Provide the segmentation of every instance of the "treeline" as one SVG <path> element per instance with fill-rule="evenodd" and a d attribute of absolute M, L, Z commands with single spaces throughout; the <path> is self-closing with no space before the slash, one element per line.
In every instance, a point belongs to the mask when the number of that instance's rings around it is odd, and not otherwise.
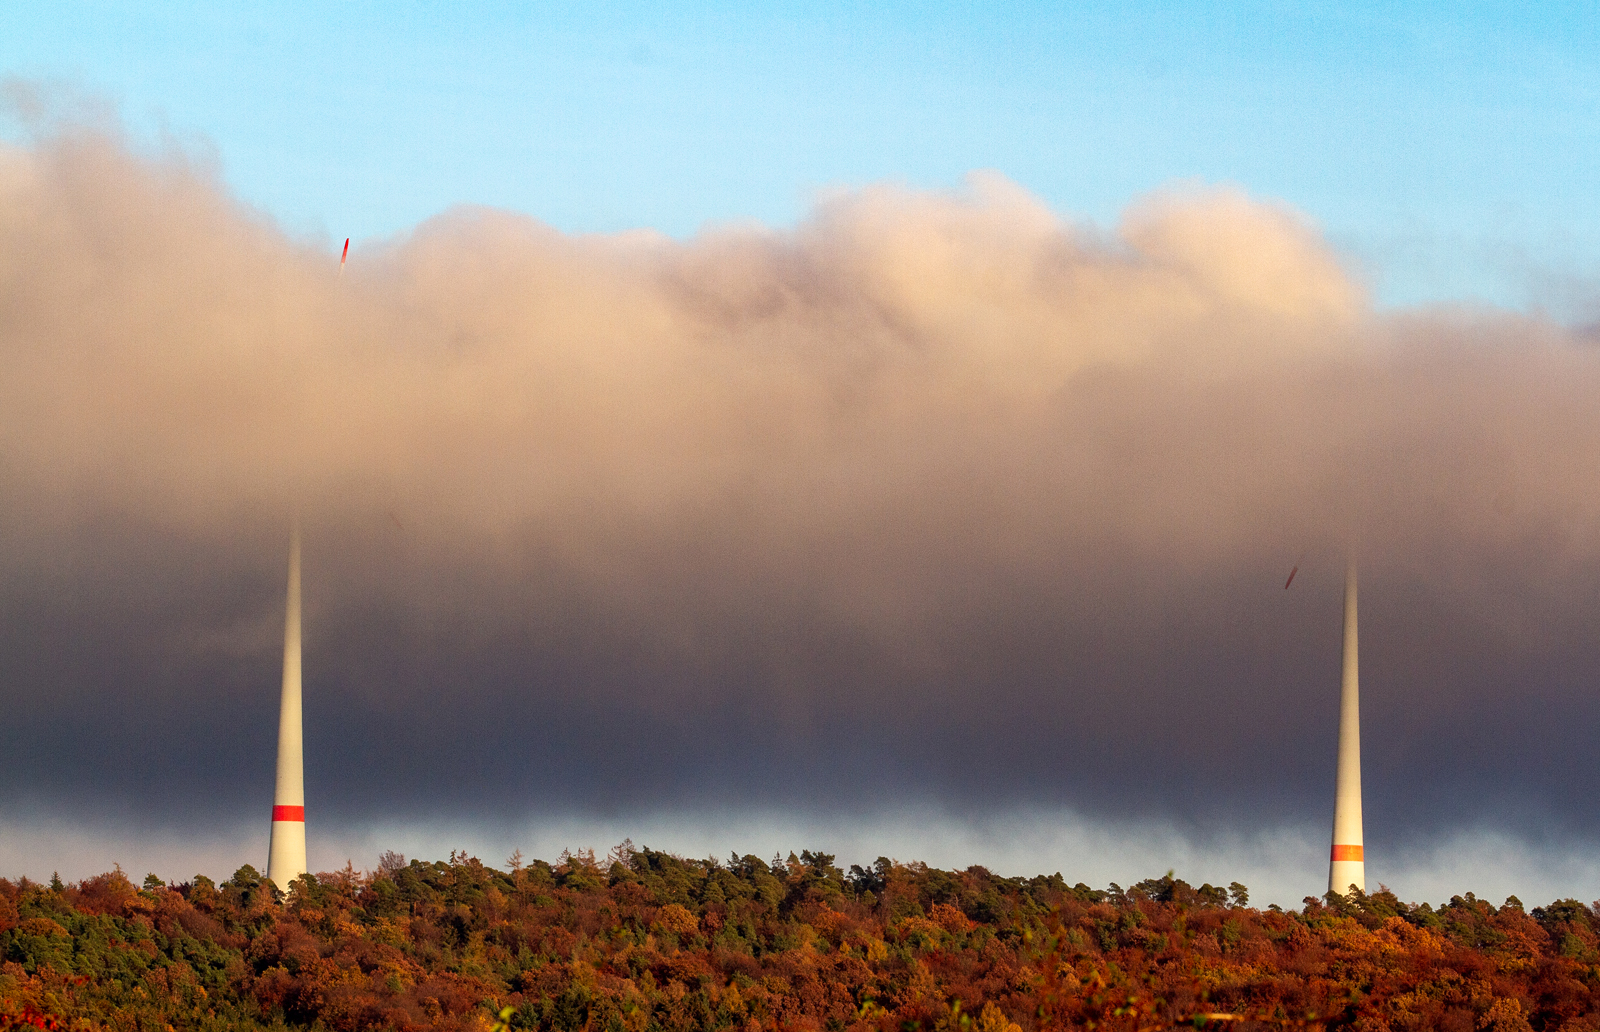
<path fill-rule="evenodd" d="M 1468 894 L 1440 907 L 1406 905 L 1389 892 L 1308 900 L 1300 911 L 1251 908 L 1244 885 L 1193 887 L 1170 876 L 1100 891 L 1051 877 L 1003 878 L 978 867 L 956 872 L 888 861 L 843 871 L 829 854 L 808 852 L 769 864 L 754 856 L 693 860 L 624 844 L 602 860 L 587 852 L 495 870 L 464 854 L 429 864 L 386 854 L 375 872 L 342 871 L 304 877 L 284 896 L 248 866 L 220 886 L 203 877 L 169 887 L 153 876 L 137 887 L 118 871 L 73 884 L 0 881 L 0 1028 L 139 1029 L 538 1029 L 595 1032 L 730 1030 L 1025 1032 L 1053 1028 L 1292 1027 L 1499 1032 L 1600 1030 L 1600 913 L 1571 899 L 1526 913 L 1514 898 L 1497 908 Z"/>

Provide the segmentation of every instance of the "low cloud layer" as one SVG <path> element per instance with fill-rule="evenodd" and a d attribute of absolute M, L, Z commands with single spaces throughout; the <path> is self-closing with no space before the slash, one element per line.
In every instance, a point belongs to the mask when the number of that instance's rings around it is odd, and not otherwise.
<path fill-rule="evenodd" d="M 1326 887 L 1327 828 L 1282 826 L 1240 834 L 1214 835 L 1202 841 L 1164 821 L 1089 820 L 1070 811 L 1027 809 L 957 816 L 926 805 L 897 811 L 860 815 L 717 809 L 544 819 L 526 824 L 503 824 L 475 819 L 388 823 L 338 822 L 312 826 L 310 864 L 315 871 L 373 867 L 387 849 L 418 858 L 443 858 L 456 849 L 503 868 L 513 851 L 554 862 L 563 850 L 595 849 L 600 856 L 625 838 L 682 855 L 726 860 L 731 852 L 769 858 L 808 848 L 833 853 L 842 865 L 869 865 L 877 857 L 915 858 L 948 870 L 978 864 L 1006 877 L 1060 872 L 1093 886 L 1123 885 L 1171 871 L 1194 884 L 1244 882 L 1253 905 L 1300 906 L 1303 898 Z M 1405 900 L 1439 903 L 1467 891 L 1496 903 L 1514 893 L 1529 907 L 1560 898 L 1600 897 L 1600 862 L 1577 842 L 1533 841 L 1470 827 L 1438 841 L 1386 851 L 1368 866 L 1370 882 L 1390 886 Z M 146 872 L 180 882 L 200 872 L 220 881 L 246 862 L 258 867 L 269 843 L 261 823 L 183 833 L 44 821 L 0 821 L 0 870 L 12 877 L 82 879 L 118 864 L 137 881 Z"/>
<path fill-rule="evenodd" d="M 1228 190 L 1181 189 L 1136 201 L 1113 231 L 1071 223 L 993 173 L 948 194 L 879 187 L 827 196 L 791 231 L 731 225 L 680 243 L 651 233 L 571 238 L 511 212 L 457 208 L 392 241 L 357 242 L 342 282 L 327 246 L 287 238 L 183 156 L 134 155 L 114 134 L 67 128 L 0 154 L 0 707 L 0 807 L 173 835 L 225 824 L 270 804 L 286 527 L 297 511 L 306 529 L 307 806 L 326 825 L 441 820 L 605 822 L 620 814 L 759 809 L 836 818 L 930 805 L 958 818 L 1035 807 L 1171 828 L 1195 841 L 1320 825 L 1331 811 L 1343 554 L 1360 558 L 1368 849 L 1425 850 L 1468 829 L 1599 838 L 1592 730 L 1600 720 L 1595 612 L 1600 599 L 1600 358 L 1592 339 L 1537 318 L 1488 310 L 1375 312 L 1315 229 L 1293 211 Z"/>

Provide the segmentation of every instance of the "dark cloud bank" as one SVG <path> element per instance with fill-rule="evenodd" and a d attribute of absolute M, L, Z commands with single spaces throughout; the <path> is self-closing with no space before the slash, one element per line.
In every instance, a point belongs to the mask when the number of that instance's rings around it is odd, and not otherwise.
<path fill-rule="evenodd" d="M 1487 825 L 1526 835 L 1596 837 L 1600 568 L 1600 357 L 1592 343 L 1539 319 L 1486 311 L 1373 312 L 1322 240 L 1293 213 L 1225 191 L 1161 195 L 1137 203 L 1113 234 L 1066 223 L 999 177 L 977 177 L 955 196 L 877 188 L 826 198 L 798 229 L 725 228 L 681 244 L 647 233 L 571 238 L 508 212 L 456 209 L 394 241 L 357 246 L 342 284 L 325 249 L 288 239 L 179 157 L 140 158 L 109 135 L 70 130 L 0 155 L 0 764 L 0 807 L 180 829 L 264 813 L 270 801 L 287 521 L 297 508 L 306 527 L 308 800 L 322 821 L 509 819 L 727 806 L 871 813 L 931 801 L 959 815 L 1033 806 L 1234 831 L 1326 820 L 1331 807 L 1343 553 L 1353 542 L 1362 565 L 1364 732 L 1368 841 L 1376 847 Z"/>

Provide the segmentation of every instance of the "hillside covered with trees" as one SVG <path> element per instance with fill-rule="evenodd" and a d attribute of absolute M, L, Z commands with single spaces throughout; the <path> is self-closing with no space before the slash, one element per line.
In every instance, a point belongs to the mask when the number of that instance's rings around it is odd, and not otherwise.
<path fill-rule="evenodd" d="M 588 853 L 494 869 L 464 855 L 426 864 L 387 854 L 376 872 L 344 871 L 305 877 L 284 897 L 247 866 L 221 886 L 204 877 L 169 887 L 151 875 L 139 888 L 118 871 L 73 884 L 0 881 L 0 1028 L 132 1029 L 538 1029 L 595 1032 L 730 1030 L 1025 1032 L 1049 1028 L 1290 1027 L 1511 1032 L 1531 1029 L 1600 1030 L 1600 913 L 1573 900 L 1526 912 L 1514 898 L 1497 908 L 1468 894 L 1440 907 L 1406 905 L 1390 893 L 1306 901 L 1302 911 L 1251 908 L 1245 886 L 1194 888 L 1170 876 L 1100 891 L 1051 877 L 1002 878 L 976 866 L 957 873 L 885 860 L 844 872 L 828 854 L 807 852 L 769 863 L 752 856 L 696 861 L 625 844 L 601 860 Z"/>

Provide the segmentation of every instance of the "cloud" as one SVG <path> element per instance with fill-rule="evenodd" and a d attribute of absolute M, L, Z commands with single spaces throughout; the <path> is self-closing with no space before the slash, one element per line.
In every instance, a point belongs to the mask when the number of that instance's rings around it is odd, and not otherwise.
<path fill-rule="evenodd" d="M 292 511 L 306 523 L 308 804 L 329 821 L 595 819 L 692 807 L 860 816 L 914 803 L 969 817 L 1033 807 L 1250 837 L 1321 822 L 1330 808 L 1342 553 L 1353 545 L 1363 567 L 1363 669 L 1368 839 L 1380 849 L 1419 848 L 1465 827 L 1592 836 L 1593 609 L 1600 570 L 1600 440 L 1593 431 L 1600 359 L 1589 341 L 1543 319 L 1481 309 L 1376 312 L 1307 219 L 1234 190 L 1185 185 L 1135 203 L 1112 231 L 1071 223 L 994 173 L 942 194 L 879 186 L 827 196 L 797 228 L 720 227 L 682 243 L 647 232 L 572 238 L 512 212 L 456 208 L 393 240 L 358 242 L 342 282 L 330 247 L 286 236 L 180 152 L 140 156 L 108 131 L 65 127 L 0 155 L 0 701 L 16 745 L 0 757 L 0 805 L 179 833 L 269 802 L 285 527 Z"/>
<path fill-rule="evenodd" d="M 1287 825 L 1247 832 L 1195 836 L 1165 822 L 1090 819 L 1066 809 L 1005 809 L 978 817 L 952 814 L 936 806 L 912 805 L 868 815 L 717 808 L 588 815 L 529 823 L 499 824 L 473 819 L 312 824 L 310 864 L 314 870 L 372 869 L 386 849 L 414 858 L 443 858 L 456 849 L 502 868 L 513 852 L 554 862 L 563 850 L 595 849 L 600 856 L 623 839 L 692 857 L 726 860 L 731 853 L 769 858 L 805 849 L 833 853 L 840 864 L 869 866 L 879 855 L 956 870 L 977 864 L 1005 877 L 1057 873 L 1095 887 L 1130 883 L 1170 871 L 1193 884 L 1243 882 L 1253 905 L 1294 907 L 1326 887 L 1327 828 Z M 1600 868 L 1588 843 L 1511 836 L 1482 827 L 1465 827 L 1446 837 L 1378 856 L 1368 870 L 1371 885 L 1385 884 L 1406 901 L 1440 903 L 1468 891 L 1495 903 L 1515 894 L 1529 908 L 1555 899 L 1600 897 Z M 151 833 L 148 829 L 25 818 L 0 822 L 0 873 L 45 881 L 55 872 L 68 881 L 93 876 L 117 863 L 137 881 L 147 870 L 172 883 L 203 874 L 221 881 L 246 862 L 260 869 L 268 834 L 259 822 L 209 828 L 201 834 Z"/>

